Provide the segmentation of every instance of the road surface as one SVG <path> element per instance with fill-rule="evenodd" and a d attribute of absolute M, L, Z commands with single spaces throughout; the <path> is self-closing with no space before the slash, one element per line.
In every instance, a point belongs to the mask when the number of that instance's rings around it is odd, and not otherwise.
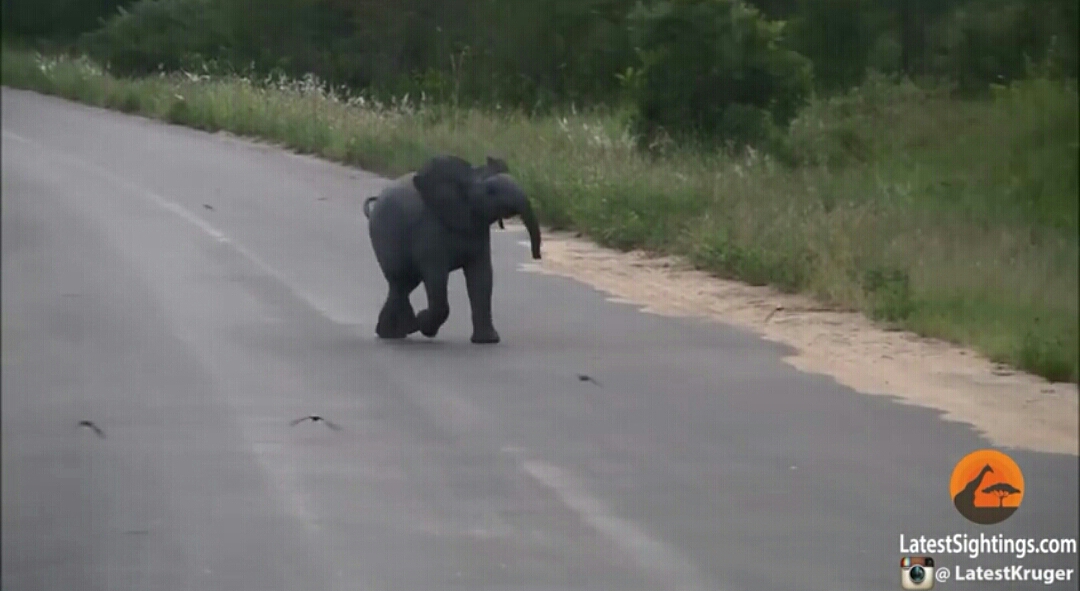
<path fill-rule="evenodd" d="M 940 536 L 961 532 L 1049 538 L 1077 536 L 1077 458 L 1016 452 L 1028 489 L 1021 509 L 1001 526 L 979 527 L 964 522 L 949 500 L 948 475 L 960 456 L 988 445 L 965 425 L 943 422 L 937 412 L 853 392 L 822 376 L 802 374 L 782 362 L 783 349 L 736 329 L 644 314 L 574 281 L 520 271 L 530 260 L 522 231 L 494 232 L 496 283 L 494 314 L 503 342 L 494 346 L 472 346 L 464 280 L 452 278 L 451 319 L 435 340 L 377 341 L 373 326 L 386 289 L 373 257 L 359 203 L 387 182 L 377 176 L 262 146 L 4 88 L 3 92 L 2 307 L 3 590 L 550 590 L 889 591 L 899 588 L 900 536 Z M 938 564 L 1076 566 L 1076 555 L 969 558 L 937 555 Z M 326 417 L 341 428 L 290 420 L 310 414 Z M 1045 589 L 1046 585 L 996 583 L 995 589 Z M 101 428 L 104 438 L 78 424 L 85 419 Z"/>

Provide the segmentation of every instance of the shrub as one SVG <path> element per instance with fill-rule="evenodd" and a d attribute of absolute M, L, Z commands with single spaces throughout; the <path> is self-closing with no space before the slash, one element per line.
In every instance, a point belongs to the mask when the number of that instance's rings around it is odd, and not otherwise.
<path fill-rule="evenodd" d="M 71 41 L 81 34 L 98 28 L 102 19 L 116 14 L 117 9 L 132 4 L 132 0 L 3 0 L 3 27 L 6 38 L 9 33 L 34 38 L 39 41 L 47 40 L 61 43 Z"/>
<path fill-rule="evenodd" d="M 232 46 L 227 21 L 216 3 L 211 0 L 140 0 L 128 10 L 121 9 L 118 14 L 107 20 L 101 29 L 85 35 L 80 39 L 80 45 L 92 58 L 106 65 L 113 74 L 121 76 L 138 76 L 160 71 L 194 70 L 203 66 L 207 60 L 227 59 L 227 54 Z"/>
<path fill-rule="evenodd" d="M 956 81 L 961 91 L 974 95 L 984 93 L 991 84 L 1012 82 L 1029 76 L 1031 61 L 1045 64 L 1054 78 L 1077 77 L 1077 51 L 1076 42 L 1077 2 L 1073 0 L 1027 0 L 1020 2 L 998 0 L 975 6 L 961 6 L 947 13 L 928 29 L 929 50 L 932 55 L 927 64 L 930 73 Z"/>
<path fill-rule="evenodd" d="M 796 161 L 804 165 L 821 165 L 835 168 L 875 161 L 884 156 L 902 156 L 901 152 L 925 144 L 925 140 L 911 139 L 908 134 L 916 134 L 924 130 L 916 126 L 883 126 L 883 122 L 893 122 L 907 118 L 919 117 L 929 103 L 940 104 L 947 89 L 935 89 L 918 86 L 905 79 L 898 79 L 875 72 L 870 72 L 863 84 L 842 93 L 826 97 L 814 97 L 791 124 L 789 141 Z M 908 133 L 898 134 L 897 129 L 904 129 Z"/>
<path fill-rule="evenodd" d="M 629 17 L 638 39 L 642 61 L 640 79 L 636 89 L 636 131 L 650 136 L 661 129 L 670 135 L 688 137 L 703 143 L 756 144 L 775 135 L 777 128 L 786 128 L 809 93 L 812 80 L 810 62 L 804 57 L 781 46 L 783 22 L 766 20 L 758 11 L 737 0 L 662 0 L 648 6 L 640 5 Z"/>
<path fill-rule="evenodd" d="M 788 45 L 811 60 L 813 64 L 815 81 L 821 90 L 847 89 L 860 83 L 866 72 L 875 38 L 875 31 L 870 21 L 875 2 L 868 0 L 816 0 L 812 2 L 799 2 L 796 7 L 796 17 L 792 21 L 788 37 Z"/>
<path fill-rule="evenodd" d="M 995 125 L 1004 139 L 1002 147 L 1007 149 L 1007 165 L 995 168 L 1002 184 L 1008 186 L 1010 196 L 1034 222 L 1075 232 L 1080 226 L 1077 195 L 1080 190 L 1080 126 L 1080 103 L 1075 82 L 1060 82 L 1039 78 L 1016 81 L 1008 86 L 994 86 Z"/>

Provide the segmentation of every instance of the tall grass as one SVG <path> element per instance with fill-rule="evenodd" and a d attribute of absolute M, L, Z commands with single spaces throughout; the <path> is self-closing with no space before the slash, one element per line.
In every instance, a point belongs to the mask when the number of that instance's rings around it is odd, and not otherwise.
<path fill-rule="evenodd" d="M 406 97 L 389 105 L 335 94 L 314 80 L 252 80 L 237 76 L 164 75 L 136 80 L 114 79 L 86 59 L 48 58 L 26 52 L 4 51 L 3 83 L 209 130 L 224 130 L 265 139 L 389 175 L 405 173 L 435 151 L 452 151 L 477 161 L 490 152 L 503 155 L 533 198 L 543 222 L 555 228 L 580 230 L 605 246 L 680 254 L 716 275 L 808 293 L 831 305 L 862 311 L 884 323 L 972 346 L 994 359 L 1057 381 L 1078 380 L 1078 107 L 1076 87 L 1037 79 L 1000 89 L 993 101 L 958 102 L 943 93 L 875 76 L 845 96 L 813 100 L 789 131 L 787 159 L 800 165 L 786 168 L 768 155 L 749 151 L 737 157 L 675 150 L 662 157 L 642 155 L 618 113 L 568 113 L 534 118 L 520 113 L 452 108 Z"/>

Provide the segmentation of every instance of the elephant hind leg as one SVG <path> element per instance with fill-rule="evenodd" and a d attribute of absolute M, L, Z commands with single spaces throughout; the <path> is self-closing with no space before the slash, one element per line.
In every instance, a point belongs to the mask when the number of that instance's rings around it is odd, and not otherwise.
<path fill-rule="evenodd" d="M 419 280 L 401 281 L 395 280 L 390 282 L 390 287 L 386 302 L 380 312 L 376 330 L 377 337 L 388 339 L 401 339 L 418 330 L 419 328 L 416 316 L 409 300 L 409 296 L 419 283 Z"/>
<path fill-rule="evenodd" d="M 423 280 L 428 300 L 428 307 L 417 314 L 417 322 L 420 333 L 429 338 L 435 337 L 441 327 L 449 317 L 449 307 L 447 294 L 448 272 L 442 265 L 425 271 Z"/>

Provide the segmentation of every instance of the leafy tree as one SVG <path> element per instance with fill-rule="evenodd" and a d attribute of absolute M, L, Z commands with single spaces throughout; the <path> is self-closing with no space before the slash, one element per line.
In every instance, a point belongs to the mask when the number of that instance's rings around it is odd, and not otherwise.
<path fill-rule="evenodd" d="M 870 50 L 876 39 L 877 33 L 872 26 L 875 0 L 799 0 L 796 4 L 792 22 L 789 46 L 811 59 L 813 64 L 815 80 L 820 87 L 827 89 L 850 87 L 861 82 L 866 71 Z"/>
<path fill-rule="evenodd" d="M 80 43 L 93 57 L 109 65 L 111 70 L 118 75 L 144 75 L 160 69 L 171 70 L 196 67 L 208 60 L 228 57 L 227 50 L 234 44 L 222 19 L 223 14 L 211 0 L 142 0 L 108 19 L 102 28 L 83 36 Z"/>
<path fill-rule="evenodd" d="M 117 13 L 118 8 L 130 6 L 136 0 L 3 0 L 3 29 L 7 32 L 34 37 L 49 37 L 63 39 L 72 39 L 80 34 L 96 29 L 101 25 L 101 20 Z"/>
<path fill-rule="evenodd" d="M 774 126 L 786 127 L 810 91 L 812 70 L 807 58 L 781 45 L 784 22 L 766 20 L 759 11 L 738 0 L 661 0 L 649 6 L 641 5 L 630 17 L 638 36 L 641 59 L 641 84 L 637 93 L 638 125 L 640 131 L 648 133 L 661 129 L 672 135 L 687 136 L 706 143 L 723 142 L 738 144 L 756 143 L 769 140 L 775 131 Z"/>
<path fill-rule="evenodd" d="M 83 35 L 81 45 L 120 74 L 135 75 L 159 69 L 193 68 L 210 59 L 243 70 L 252 63 L 259 72 L 279 70 L 295 77 L 310 72 L 332 83 L 397 93 L 422 91 L 435 98 L 499 103 L 527 108 L 571 101 L 583 106 L 627 100 L 636 107 L 640 132 L 659 131 L 710 141 L 758 142 L 784 128 L 814 82 L 820 92 L 841 91 L 860 82 L 868 68 L 948 79 L 967 92 L 985 92 L 991 84 L 1026 77 L 1037 67 L 1043 76 L 1075 79 L 1077 72 L 1077 0 L 541 0 L 509 2 L 502 0 L 271 0 L 255 3 L 245 0 L 2 0 L 5 34 L 63 39 Z"/>

